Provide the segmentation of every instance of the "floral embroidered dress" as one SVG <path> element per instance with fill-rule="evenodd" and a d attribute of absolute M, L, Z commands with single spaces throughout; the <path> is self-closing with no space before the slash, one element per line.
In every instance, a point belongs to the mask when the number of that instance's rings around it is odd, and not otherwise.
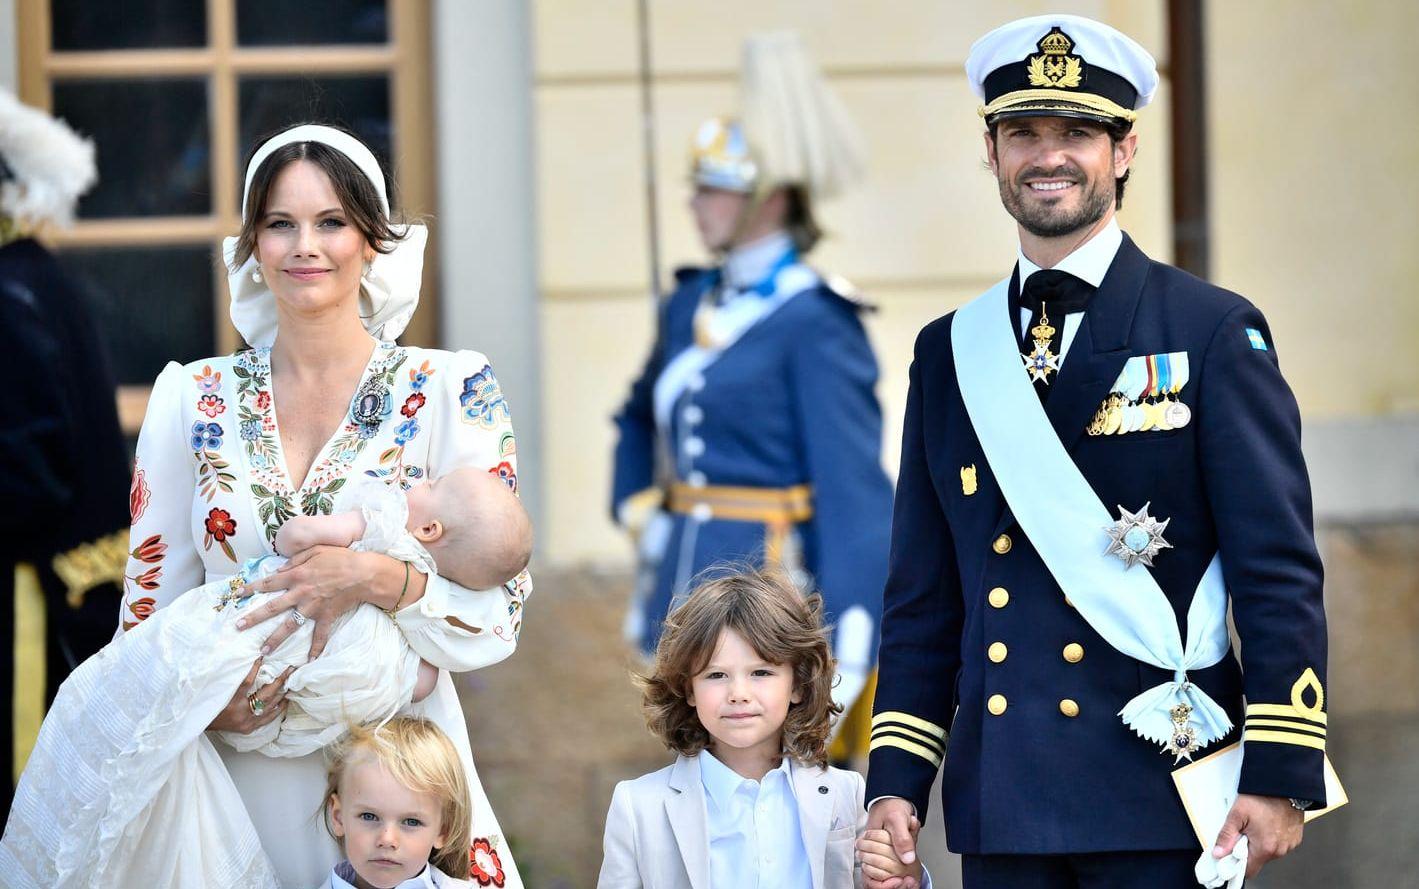
<path fill-rule="evenodd" d="M 240 585 L 270 575 L 288 560 L 277 555 L 249 560 L 230 581 L 219 579 L 190 591 L 111 640 L 101 651 L 84 661 L 59 688 L 20 780 L 0 851 L 0 884 L 13 889 L 130 886 L 158 889 L 216 885 L 232 889 L 274 889 L 280 885 L 238 791 L 205 730 L 243 682 L 265 639 L 262 634 L 237 630 L 239 617 L 280 593 L 239 598 Z M 250 734 L 214 733 L 231 748 L 280 758 L 316 753 L 343 734 L 347 723 L 383 723 L 411 701 L 420 661 L 394 623 L 375 605 L 364 603 L 337 619 L 322 657 L 307 662 L 314 626 L 310 621 L 264 657 L 257 684 L 272 681 L 289 666 L 297 666 L 285 687 L 288 710 Z M 367 521 L 365 532 L 352 548 L 401 558 L 426 575 L 436 571 L 431 555 L 406 529 L 409 505 L 398 486 L 364 477 L 347 488 Z"/>
<path fill-rule="evenodd" d="M 326 514 L 347 509 L 353 480 L 363 477 L 403 485 L 465 467 L 482 468 L 501 477 L 516 491 L 516 449 L 508 407 L 486 358 L 477 352 L 428 350 L 381 342 L 375 346 L 345 421 L 315 459 L 305 480 L 289 480 L 280 444 L 267 348 L 181 366 L 171 363 L 157 379 L 139 441 L 132 497 L 131 553 L 121 614 L 122 626 L 129 629 L 191 588 L 233 575 L 248 559 L 273 553 L 272 542 L 283 521 L 299 513 Z M 514 651 L 530 580 L 525 573 L 503 588 L 471 591 L 438 576 L 430 576 L 424 597 L 396 613 L 397 626 L 416 653 L 444 670 L 432 695 L 402 712 L 427 716 L 445 731 L 462 754 L 473 791 L 473 837 L 485 843 L 509 887 L 522 885 L 473 765 L 464 716 L 449 674 L 495 664 Z M 311 886 L 323 880 L 342 856 L 314 814 L 324 793 L 324 767 L 320 753 L 282 760 L 216 744 L 284 886 Z M 247 631 L 270 634 L 274 623 Z"/>

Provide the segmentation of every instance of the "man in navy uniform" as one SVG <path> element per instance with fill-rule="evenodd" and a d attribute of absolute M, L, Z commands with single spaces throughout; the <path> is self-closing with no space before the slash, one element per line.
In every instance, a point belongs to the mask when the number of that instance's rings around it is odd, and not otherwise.
<path fill-rule="evenodd" d="M 1249 851 L 1248 875 L 1300 843 L 1304 808 L 1324 804 L 1326 638 L 1322 586 L 1296 402 L 1283 379 L 1267 322 L 1249 301 L 1145 256 L 1114 220 L 1137 144 L 1131 125 L 1158 85 L 1154 59 L 1126 35 L 1089 19 L 1057 14 L 1008 23 L 974 44 L 966 72 L 984 105 L 985 148 L 1005 208 L 1017 222 L 1021 248 L 1013 274 L 979 298 L 923 328 L 915 345 L 896 499 L 868 780 L 869 827 L 886 825 L 903 857 L 914 854 L 911 817 L 926 818 L 930 786 L 944 761 L 943 807 L 949 847 L 962 855 L 966 887 L 1195 887 L 1207 864 Z M 1237 797 L 1220 835 L 1202 855 L 1170 773 L 1180 763 L 1224 748 L 1245 739 Z M 1229 602 L 1241 642 L 1240 664 L 1231 650 L 1226 617 Z"/>

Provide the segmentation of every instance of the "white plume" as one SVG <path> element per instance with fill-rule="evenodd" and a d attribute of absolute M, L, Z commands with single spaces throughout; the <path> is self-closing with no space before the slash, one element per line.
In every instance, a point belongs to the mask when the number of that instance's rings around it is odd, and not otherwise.
<path fill-rule="evenodd" d="M 865 142 L 839 99 L 828 87 L 819 70 L 809 58 L 796 33 L 784 31 L 753 35 L 745 42 L 741 81 L 741 103 L 745 134 L 762 166 L 763 186 L 796 185 L 807 188 L 816 198 L 831 198 L 861 178 L 866 166 Z"/>
<path fill-rule="evenodd" d="M 0 183 L 0 214 L 26 225 L 45 223 L 68 225 L 72 220 L 77 200 L 97 179 L 94 144 L 80 136 L 67 125 L 42 111 L 23 104 L 8 90 L 0 89 L 0 159 L 14 176 Z"/>

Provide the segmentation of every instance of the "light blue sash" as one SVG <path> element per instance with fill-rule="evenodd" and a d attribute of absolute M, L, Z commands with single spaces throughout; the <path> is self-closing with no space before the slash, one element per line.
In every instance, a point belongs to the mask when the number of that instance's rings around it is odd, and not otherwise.
<path fill-rule="evenodd" d="M 1005 498 L 1021 528 L 1076 609 L 1107 642 L 1125 655 L 1174 672 L 1174 678 L 1140 694 L 1125 705 L 1118 715 L 1140 736 L 1165 745 L 1173 730 L 1169 710 L 1180 702 L 1191 704 L 1199 742 L 1205 745 L 1225 735 L 1233 727 L 1222 707 L 1186 678 L 1187 671 L 1215 665 L 1228 651 L 1227 600 L 1219 557 L 1214 556 L 1197 587 L 1187 618 L 1188 638 L 1184 647 L 1172 607 L 1145 565 L 1127 571 L 1122 560 L 1104 554 L 1110 541 L 1105 530 L 1116 521 L 1090 487 L 1054 431 L 1024 369 L 1012 329 L 1007 279 L 957 311 L 952 327 L 952 345 L 958 383 L 970 420 Z"/>

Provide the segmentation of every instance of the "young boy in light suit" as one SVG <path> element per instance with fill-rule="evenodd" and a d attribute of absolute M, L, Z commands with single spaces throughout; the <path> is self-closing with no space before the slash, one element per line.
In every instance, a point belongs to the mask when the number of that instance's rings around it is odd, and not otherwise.
<path fill-rule="evenodd" d="M 781 889 L 834 889 L 860 886 L 863 872 L 876 879 L 910 873 L 921 879 L 920 864 L 902 865 L 894 856 L 884 830 L 863 837 L 860 869 L 854 867 L 854 840 L 865 825 L 863 778 L 855 773 L 826 766 L 826 744 L 832 716 L 842 709 L 830 697 L 834 669 L 817 595 L 804 597 L 782 576 L 754 572 L 715 579 L 701 586 L 667 619 L 650 675 L 640 678 L 648 727 L 679 755 L 673 765 L 616 786 L 607 819 L 599 889 L 706 889 L 736 886 L 771 886 Z"/>

